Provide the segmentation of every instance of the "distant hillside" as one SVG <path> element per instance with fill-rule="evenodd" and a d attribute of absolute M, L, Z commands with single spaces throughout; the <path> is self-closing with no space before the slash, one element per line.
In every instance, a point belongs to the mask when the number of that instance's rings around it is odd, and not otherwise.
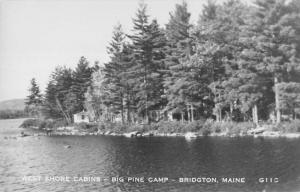
<path fill-rule="evenodd" d="M 25 99 L 14 99 L 10 100 L 0 101 L 0 110 L 23 110 L 25 107 Z"/>

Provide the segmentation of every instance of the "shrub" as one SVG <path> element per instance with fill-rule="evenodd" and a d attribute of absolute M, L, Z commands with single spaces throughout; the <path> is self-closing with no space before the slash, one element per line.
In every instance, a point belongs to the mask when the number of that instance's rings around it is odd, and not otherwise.
<path fill-rule="evenodd" d="M 246 134 L 248 130 L 255 127 L 255 124 L 251 122 L 232 122 L 234 121 L 226 122 L 215 122 L 214 120 L 210 119 L 208 119 L 203 126 L 203 129 L 206 130 L 210 130 L 211 133 L 226 133 L 229 135 L 235 135 L 242 134 Z"/>
<path fill-rule="evenodd" d="M 45 128 L 50 128 L 51 129 L 55 128 L 55 121 L 51 119 L 47 119 L 45 122 Z"/>
<path fill-rule="evenodd" d="M 249 130 L 254 128 L 257 126 L 252 122 L 238 122 L 240 123 L 236 123 L 236 127 L 235 129 L 239 130 L 239 134 L 241 134 L 246 135 Z"/>
<path fill-rule="evenodd" d="M 83 129 L 84 130 L 88 128 L 88 124 L 84 122 L 82 122 L 74 124 L 74 127 L 77 129 Z"/>
<path fill-rule="evenodd" d="M 162 121 L 157 124 L 158 128 L 157 130 L 160 132 L 164 133 L 183 132 L 184 128 L 184 124 L 178 121 Z"/>
<path fill-rule="evenodd" d="M 19 127 L 24 128 L 35 128 L 42 129 L 46 127 L 46 122 L 44 120 L 36 119 L 28 119 L 24 121 Z"/>
<path fill-rule="evenodd" d="M 39 127 L 39 120 L 37 119 L 27 119 L 23 121 L 23 123 L 18 127 L 22 128 L 26 128 Z"/>
<path fill-rule="evenodd" d="M 210 128 L 211 132 L 217 133 L 224 132 L 226 131 L 226 127 L 225 129 L 222 122 L 209 122 L 205 124 L 205 128 L 208 128 L 206 129 Z"/>
<path fill-rule="evenodd" d="M 98 130 L 103 131 L 105 131 L 106 127 L 105 123 L 103 122 L 99 122 L 97 128 L 98 126 Z"/>
<path fill-rule="evenodd" d="M 51 129 L 60 127 L 64 127 L 68 125 L 68 124 L 65 120 L 61 119 L 56 120 L 50 119 L 43 120 L 39 119 L 26 119 L 20 126 L 20 127 L 25 128 L 35 127 L 41 129 L 49 128 Z"/>
<path fill-rule="evenodd" d="M 143 131 L 143 125 L 139 124 L 127 124 L 126 127 L 127 128 L 123 131 L 127 132 L 138 131 Z"/>
<path fill-rule="evenodd" d="M 38 124 L 38 128 L 41 129 L 45 129 L 47 124 L 46 120 L 39 120 Z"/>
<path fill-rule="evenodd" d="M 126 124 L 118 123 L 112 123 L 111 125 L 111 129 L 110 130 L 116 133 L 121 133 L 125 132 L 128 128 Z"/>
<path fill-rule="evenodd" d="M 74 124 L 74 127 L 77 129 L 90 132 L 94 132 L 98 131 L 98 124 L 94 123 L 91 123 L 82 122 Z"/>
<path fill-rule="evenodd" d="M 186 123 L 184 127 L 184 132 L 195 132 L 200 131 L 203 127 L 205 123 L 204 120 L 196 120 L 198 121 L 188 122 Z"/>
<path fill-rule="evenodd" d="M 283 122 L 277 125 L 273 128 L 273 130 L 280 131 L 284 133 L 293 133 L 300 132 L 300 120 L 294 120 L 290 122 Z"/>
<path fill-rule="evenodd" d="M 93 127 L 97 127 L 97 129 L 103 131 L 101 132 L 110 131 L 117 133 L 123 133 L 128 131 L 130 126 L 129 124 L 123 124 L 118 122 L 116 123 L 105 121 L 107 122 L 100 122 L 96 124 L 95 123 Z"/>
<path fill-rule="evenodd" d="M 53 128 L 64 127 L 68 126 L 68 124 L 66 120 L 62 119 L 58 119 L 56 120 L 55 120 L 51 122 L 51 119 L 49 122 L 49 126 L 53 126 Z"/>
<path fill-rule="evenodd" d="M 210 129 L 207 127 L 203 127 L 203 128 L 199 130 L 199 133 L 204 136 L 207 136 L 211 134 L 212 133 L 211 129 Z"/>

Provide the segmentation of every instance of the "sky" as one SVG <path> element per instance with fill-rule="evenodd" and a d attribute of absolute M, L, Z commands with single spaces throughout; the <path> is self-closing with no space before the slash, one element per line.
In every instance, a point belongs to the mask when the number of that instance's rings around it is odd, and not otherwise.
<path fill-rule="evenodd" d="M 59 65 L 64 65 L 73 68 L 76 66 L 81 56 L 85 56 L 92 64 L 96 61 L 103 63 L 109 60 L 106 49 L 111 39 L 113 28 L 117 23 L 121 23 L 125 32 L 130 34 L 132 26 L 132 18 L 134 18 L 140 0 L 0 0 L 0 101 L 5 100 L 19 98 L 24 98 L 29 94 L 30 80 L 35 77 L 42 91 L 44 91 L 52 71 Z M 163 26 L 169 21 L 169 13 L 173 11 L 176 3 L 181 3 L 183 0 L 143 0 L 148 6 L 148 13 L 151 19 L 157 18 L 159 24 Z M 207 1 L 205 0 L 185 0 L 188 4 L 188 8 L 191 13 L 191 22 L 196 23 L 203 4 Z"/>

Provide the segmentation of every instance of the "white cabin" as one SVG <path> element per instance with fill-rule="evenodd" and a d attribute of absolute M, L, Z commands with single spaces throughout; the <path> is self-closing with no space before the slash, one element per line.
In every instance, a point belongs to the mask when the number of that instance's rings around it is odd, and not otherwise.
<path fill-rule="evenodd" d="M 73 115 L 74 121 L 74 123 L 79 123 L 83 122 L 88 123 L 90 122 L 89 114 L 87 112 L 83 111 L 78 113 L 77 113 Z"/>

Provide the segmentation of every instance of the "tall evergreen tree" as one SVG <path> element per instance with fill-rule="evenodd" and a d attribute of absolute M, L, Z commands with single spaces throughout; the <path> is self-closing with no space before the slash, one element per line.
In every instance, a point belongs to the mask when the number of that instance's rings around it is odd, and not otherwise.
<path fill-rule="evenodd" d="M 186 95 L 188 91 L 184 79 L 186 76 L 185 70 L 189 69 L 183 69 L 184 64 L 188 61 L 192 53 L 192 49 L 191 38 L 189 32 L 191 25 L 189 22 L 190 14 L 187 9 L 187 3 L 183 2 L 182 4 L 177 4 L 174 13 L 170 13 L 170 19 L 166 27 L 166 32 L 167 44 L 165 48 L 165 52 L 166 56 L 165 62 L 167 67 L 167 71 L 165 77 L 164 84 L 168 101 L 167 109 L 172 111 L 181 113 L 181 118 L 183 121 L 184 113 L 186 110 L 186 106 L 188 103 Z"/>
<path fill-rule="evenodd" d="M 53 73 L 51 74 L 49 82 L 46 88 L 44 101 L 43 110 L 44 115 L 48 118 L 62 118 L 66 120 L 66 122 L 71 123 L 72 110 L 71 110 L 65 106 L 65 102 L 67 99 L 68 95 L 70 92 L 73 81 L 72 72 L 72 70 L 68 68 L 64 67 L 57 67 Z"/>
<path fill-rule="evenodd" d="M 104 86 L 104 82 L 105 78 L 104 77 L 103 68 L 99 67 L 93 72 L 92 77 L 92 81 L 90 87 L 89 86 L 85 95 L 85 107 L 90 114 L 91 117 L 95 120 L 100 121 L 98 120 L 102 120 L 105 115 L 104 111 L 105 113 L 104 97 L 105 91 Z"/>
<path fill-rule="evenodd" d="M 281 118 L 280 100 L 278 83 L 288 81 L 288 76 L 289 69 L 293 68 L 293 66 L 297 65 L 297 40 L 298 28 L 295 24 L 299 19 L 299 15 L 293 13 L 293 10 L 285 0 L 273 1 L 275 0 L 256 0 L 256 7 L 252 21 L 248 30 L 248 36 L 252 38 L 247 38 L 256 45 L 252 49 L 252 51 L 263 55 L 263 60 L 255 65 L 258 70 L 269 72 L 273 80 L 275 107 L 277 123 L 279 123 Z"/>
<path fill-rule="evenodd" d="M 35 78 L 32 78 L 30 84 L 31 82 L 31 85 L 29 89 L 30 94 L 27 97 L 25 104 L 26 104 L 26 108 L 25 109 L 31 116 L 38 117 L 40 113 L 40 111 L 42 104 L 42 94 L 40 93 L 40 89 L 36 82 Z"/>
<path fill-rule="evenodd" d="M 204 97 L 207 101 L 207 103 L 214 103 L 214 113 L 218 122 L 222 119 L 222 114 L 231 102 L 236 98 L 233 92 L 231 92 L 231 97 L 226 97 L 230 92 L 229 90 L 225 90 L 225 88 L 222 84 L 229 78 L 236 66 L 233 54 L 237 54 L 236 46 L 237 30 L 236 30 L 240 17 L 236 13 L 233 17 L 231 14 L 234 13 L 233 8 L 228 10 L 228 7 L 235 5 L 233 2 L 229 5 L 224 4 L 223 6 L 217 5 L 212 1 L 208 1 L 207 5 L 205 5 L 202 13 L 199 18 L 198 26 L 193 30 L 193 34 L 196 40 L 196 47 L 195 45 L 196 54 L 192 57 L 192 61 L 196 64 L 199 69 L 202 69 L 198 75 L 198 76 L 202 77 L 203 87 L 204 89 L 206 86 L 206 96 Z M 207 110 L 210 112 L 211 106 L 206 109 Z"/>
<path fill-rule="evenodd" d="M 104 101 L 107 107 L 109 107 L 112 112 L 116 114 L 121 114 L 122 122 L 124 122 L 125 97 L 126 87 L 125 83 L 126 83 L 122 77 L 122 73 L 127 70 L 127 66 L 122 63 L 124 58 L 124 54 L 123 49 L 125 45 L 125 35 L 120 24 L 114 28 L 112 40 L 109 47 L 107 48 L 111 58 L 111 61 L 105 64 L 103 70 L 105 78 L 104 83 L 106 84 L 105 91 L 109 94 L 104 97 Z"/>
<path fill-rule="evenodd" d="M 81 57 L 75 69 L 72 74 L 72 79 L 73 79 L 70 91 L 67 94 L 66 100 L 64 101 L 64 105 L 69 109 L 72 114 L 79 112 L 83 110 L 84 110 L 85 92 L 86 94 L 87 90 L 91 83 L 92 73 L 94 70 L 94 68 L 89 66 L 89 63 L 85 57 Z"/>
<path fill-rule="evenodd" d="M 138 98 L 137 106 L 138 114 L 144 118 L 146 122 L 150 122 L 149 115 L 149 111 L 158 109 L 162 101 L 161 95 L 163 90 L 162 82 L 159 82 L 162 76 L 162 71 L 160 70 L 164 68 L 162 60 L 164 56 L 162 51 L 164 46 L 164 36 L 155 20 L 150 23 L 148 21 L 149 17 L 146 12 L 146 5 L 141 3 L 137 12 L 136 17 L 133 21 L 134 25 L 134 35 L 129 36 L 132 41 L 133 61 L 136 64 L 131 68 L 131 72 L 134 74 L 136 94 Z"/>

